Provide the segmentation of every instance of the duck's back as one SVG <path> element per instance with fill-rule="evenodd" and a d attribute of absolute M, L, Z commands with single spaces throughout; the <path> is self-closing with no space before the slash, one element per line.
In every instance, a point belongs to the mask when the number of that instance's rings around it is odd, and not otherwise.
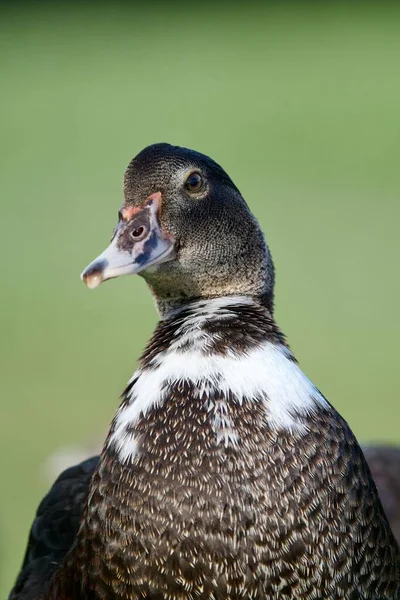
<path fill-rule="evenodd" d="M 376 485 L 386 514 L 393 532 L 398 542 L 400 542 L 400 448 L 391 446 L 380 445 L 376 446 L 370 445 L 368 446 L 363 446 L 363 451 L 369 466 Z"/>

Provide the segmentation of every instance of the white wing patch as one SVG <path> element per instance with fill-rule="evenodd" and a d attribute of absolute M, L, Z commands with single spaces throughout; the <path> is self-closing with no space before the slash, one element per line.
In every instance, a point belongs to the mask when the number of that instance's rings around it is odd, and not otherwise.
<path fill-rule="evenodd" d="M 175 346 L 160 354 L 153 361 L 151 367 L 138 370 L 131 380 L 137 379 L 129 393 L 129 403 L 122 406 L 117 413 L 114 423 L 114 431 L 109 440 L 117 447 L 121 460 L 127 461 L 137 449 L 132 440 L 127 438 L 127 429 L 132 427 L 141 417 L 164 401 L 166 390 L 178 382 L 188 381 L 212 399 L 212 392 L 218 391 L 227 398 L 232 395 L 238 403 L 250 402 L 255 398 L 264 402 L 266 420 L 271 428 L 284 429 L 292 432 L 305 433 L 307 429 L 302 418 L 320 408 L 329 408 L 329 404 L 292 359 L 290 351 L 284 346 L 266 342 L 262 346 L 256 347 L 246 353 L 222 355 L 216 354 L 204 354 L 203 348 L 181 351 Z M 217 408 L 213 407 L 213 426 L 219 442 L 236 444 L 238 440 L 233 421 L 221 405 Z"/>

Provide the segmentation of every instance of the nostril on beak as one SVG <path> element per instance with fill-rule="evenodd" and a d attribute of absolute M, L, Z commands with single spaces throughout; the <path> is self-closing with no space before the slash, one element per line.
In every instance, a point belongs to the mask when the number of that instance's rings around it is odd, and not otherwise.
<path fill-rule="evenodd" d="M 108 260 L 102 259 L 91 264 L 82 272 L 81 277 L 82 281 L 86 284 L 88 288 L 93 289 L 97 287 L 102 283 L 103 279 L 104 271 L 108 264 Z"/>

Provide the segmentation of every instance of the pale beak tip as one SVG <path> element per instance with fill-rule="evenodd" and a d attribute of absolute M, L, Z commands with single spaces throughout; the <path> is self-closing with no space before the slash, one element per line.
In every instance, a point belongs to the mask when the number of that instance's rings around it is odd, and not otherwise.
<path fill-rule="evenodd" d="M 89 289 L 94 289 L 98 287 L 102 282 L 103 281 L 101 277 L 97 275 L 93 275 L 93 276 L 85 278 L 84 281 L 86 285 Z"/>
<path fill-rule="evenodd" d="M 86 285 L 89 289 L 93 289 L 99 286 L 104 280 L 104 263 L 96 261 L 90 265 L 81 273 L 80 278 Z"/>

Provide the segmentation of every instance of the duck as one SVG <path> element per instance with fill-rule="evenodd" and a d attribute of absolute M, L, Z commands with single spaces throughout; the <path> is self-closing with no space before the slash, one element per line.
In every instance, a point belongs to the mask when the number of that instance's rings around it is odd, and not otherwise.
<path fill-rule="evenodd" d="M 137 599 L 160 600 L 322 600 L 387 600 L 400 598 L 400 550 L 384 512 L 374 480 L 360 446 L 346 421 L 303 372 L 274 317 L 275 266 L 264 234 L 236 185 L 221 166 L 205 154 L 161 142 L 144 148 L 130 163 L 124 175 L 124 200 L 109 246 L 84 270 L 81 277 L 90 289 L 121 275 L 139 274 L 145 279 L 161 317 L 122 396 L 99 456 L 79 464 L 60 476 L 44 500 L 33 523 L 23 566 L 11 595 L 11 600 L 129 600 Z"/>

